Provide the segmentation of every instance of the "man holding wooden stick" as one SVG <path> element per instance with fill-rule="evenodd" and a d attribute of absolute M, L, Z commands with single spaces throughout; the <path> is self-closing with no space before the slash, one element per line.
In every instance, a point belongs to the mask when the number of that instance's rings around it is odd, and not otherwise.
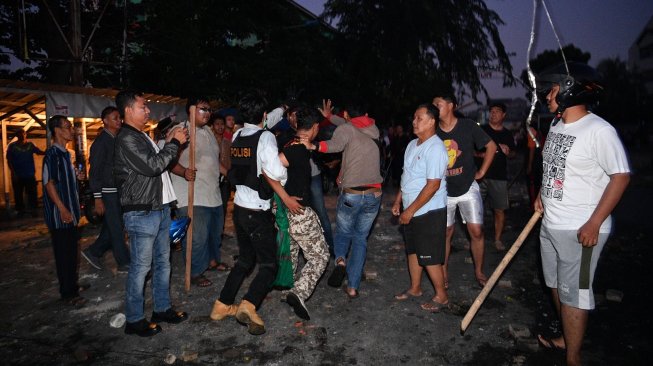
<path fill-rule="evenodd" d="M 116 95 L 116 104 L 120 113 L 124 120 L 124 124 L 115 141 L 114 172 L 117 186 L 119 190 L 125 228 L 129 237 L 131 259 L 126 288 L 126 320 L 125 333 L 138 335 L 144 337 L 152 336 L 160 332 L 161 328 L 156 322 L 178 323 L 187 319 L 188 315 L 184 312 L 172 310 L 170 296 L 170 241 L 169 236 L 170 218 L 170 203 L 176 200 L 175 194 L 166 169 L 177 156 L 179 147 L 187 141 L 187 129 L 178 127 L 173 128 L 166 134 L 164 146 L 160 149 L 143 131 L 149 118 L 150 111 L 142 94 L 134 91 L 122 91 Z M 150 323 L 144 316 L 144 287 L 147 274 L 152 268 L 153 303 L 154 307 Z"/>
<path fill-rule="evenodd" d="M 187 103 L 187 112 L 191 113 L 191 105 L 197 106 L 194 110 L 196 129 L 195 155 L 196 162 L 195 169 L 189 169 L 190 145 L 182 148 L 177 164 L 171 169 L 173 186 L 178 198 L 177 207 L 177 216 L 188 216 L 190 202 L 188 197 L 189 185 L 194 181 L 194 195 L 192 225 L 193 236 L 192 241 L 190 283 L 199 287 L 207 287 L 213 283 L 203 275 L 209 266 L 209 254 L 210 248 L 216 248 L 218 255 L 221 245 L 222 228 L 224 224 L 222 202 L 219 186 L 220 175 L 226 173 L 225 169 L 220 163 L 220 149 L 211 129 L 207 124 L 211 113 L 211 108 L 206 97 L 190 97 Z M 186 260 L 186 238 L 182 241 L 184 257 Z M 220 263 L 223 269 L 228 269 L 226 265 Z M 186 128 L 190 127 L 185 123 Z"/>
<path fill-rule="evenodd" d="M 608 238 L 611 228 L 610 214 L 620 199 L 630 179 L 630 170 L 624 148 L 614 128 L 607 122 L 587 109 L 597 101 L 603 88 L 599 85 L 596 71 L 584 63 L 569 63 L 556 66 L 540 74 L 538 82 L 538 94 L 545 95 L 549 111 L 556 114 L 543 148 L 543 174 L 540 194 L 535 203 L 535 209 L 544 213 L 540 236 L 543 271 L 546 285 L 551 288 L 554 304 L 562 320 L 562 337 L 548 338 L 538 335 L 539 342 L 546 348 L 566 350 L 567 366 L 581 365 L 580 351 L 588 319 L 588 311 L 595 307 L 592 285 L 593 278 L 600 254 Z"/>

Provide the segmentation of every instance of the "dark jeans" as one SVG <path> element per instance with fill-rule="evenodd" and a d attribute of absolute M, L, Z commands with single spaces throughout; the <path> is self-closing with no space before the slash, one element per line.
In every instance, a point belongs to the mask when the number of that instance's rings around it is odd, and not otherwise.
<path fill-rule="evenodd" d="M 225 304 L 230 305 L 234 303 L 236 295 L 242 283 L 255 266 L 258 260 L 259 266 L 258 271 L 243 299 L 249 301 L 258 308 L 265 297 L 270 290 L 275 278 L 277 270 L 277 260 L 276 256 L 277 248 L 274 225 L 274 217 L 270 211 L 254 211 L 234 205 L 233 217 L 239 248 L 239 258 L 230 273 L 220 294 L 220 301 Z"/>
<path fill-rule="evenodd" d="M 321 174 L 311 177 L 311 200 L 314 210 L 318 216 L 324 232 L 324 236 L 329 248 L 329 253 L 333 256 L 334 252 L 333 235 L 331 225 L 324 202 L 324 199 Z"/>
<path fill-rule="evenodd" d="M 101 231 L 95 242 L 89 248 L 90 253 L 96 257 L 102 257 L 105 252 L 112 248 L 116 263 L 120 266 L 129 265 L 130 261 L 129 254 L 124 238 L 124 227 L 122 217 L 122 213 L 118 193 L 103 193 L 102 199 L 105 209 Z"/>
<path fill-rule="evenodd" d="M 78 296 L 78 247 L 79 233 L 76 227 L 71 228 L 57 229 L 51 230 L 51 235 L 57 275 L 59 283 L 59 291 L 62 299 L 69 299 Z"/>
<path fill-rule="evenodd" d="M 12 176 L 12 184 L 14 192 L 15 210 L 21 212 L 25 210 L 24 202 L 23 198 L 25 193 L 27 195 L 29 207 L 32 210 L 37 208 L 37 194 L 36 181 L 34 176 L 25 178 L 21 178 Z"/>

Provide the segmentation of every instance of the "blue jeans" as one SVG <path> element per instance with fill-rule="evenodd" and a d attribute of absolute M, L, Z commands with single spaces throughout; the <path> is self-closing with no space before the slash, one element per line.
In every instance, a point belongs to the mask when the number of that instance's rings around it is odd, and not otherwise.
<path fill-rule="evenodd" d="M 169 227 L 171 222 L 169 205 L 165 205 L 162 210 L 152 211 L 130 211 L 123 214 L 125 228 L 129 236 L 131 261 L 127 279 L 126 292 L 126 321 L 132 323 L 144 319 L 144 290 L 145 278 L 152 265 L 152 282 L 154 311 L 159 312 L 165 311 L 171 307 L 169 290 L 170 284 L 170 252 Z"/>
<path fill-rule="evenodd" d="M 381 201 L 381 192 L 361 194 L 342 193 L 339 197 L 337 206 L 336 227 L 334 238 L 335 253 L 336 261 L 341 258 L 346 258 L 351 246 L 351 252 L 347 261 L 347 266 L 348 287 L 358 289 L 360 284 L 364 264 L 366 259 L 367 241 L 367 237 L 370 231 L 372 225 L 378 213 Z"/>
<path fill-rule="evenodd" d="M 199 206 L 194 206 L 192 222 L 193 238 L 191 260 L 191 276 L 194 277 L 201 275 L 208 267 L 210 259 L 214 259 L 220 263 L 220 255 L 222 228 L 224 224 L 223 215 L 224 215 L 222 206 L 211 207 Z M 183 216 L 188 216 L 188 207 L 182 207 L 177 210 L 178 215 Z M 182 244 L 183 250 L 182 250 L 184 262 L 186 258 L 186 251 L 187 237 L 184 237 Z"/>
<path fill-rule="evenodd" d="M 329 248 L 329 252 L 333 255 L 334 251 L 334 246 L 333 235 L 331 225 L 324 202 L 324 199 L 321 174 L 311 177 L 311 200 L 314 210 L 317 214 L 324 232 L 324 236 Z"/>

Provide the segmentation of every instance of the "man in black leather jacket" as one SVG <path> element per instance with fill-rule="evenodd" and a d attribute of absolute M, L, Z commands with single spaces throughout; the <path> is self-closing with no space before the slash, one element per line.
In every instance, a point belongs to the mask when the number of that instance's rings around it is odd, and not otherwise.
<path fill-rule="evenodd" d="M 126 334 L 136 334 L 140 336 L 153 336 L 162 330 L 156 322 L 178 323 L 188 318 L 187 313 L 174 311 L 171 305 L 169 289 L 170 265 L 170 245 L 169 241 L 170 211 L 169 204 L 176 200 L 167 169 L 176 157 L 180 146 L 187 141 L 187 130 L 182 128 L 173 128 L 166 135 L 165 144 L 161 149 L 142 131 L 148 121 L 150 111 L 141 93 L 130 91 L 121 91 L 116 97 L 116 104 L 125 122 L 115 141 L 114 164 L 114 172 L 119 192 L 125 228 L 129 235 L 131 262 L 128 274 L 126 293 Z M 144 286 L 146 276 L 152 267 L 153 307 L 151 322 L 144 317 Z"/>

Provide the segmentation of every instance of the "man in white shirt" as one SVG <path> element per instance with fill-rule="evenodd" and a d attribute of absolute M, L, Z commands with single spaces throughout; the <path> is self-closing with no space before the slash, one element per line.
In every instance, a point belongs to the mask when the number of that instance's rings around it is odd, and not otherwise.
<path fill-rule="evenodd" d="M 262 96 L 251 94 L 239 101 L 243 119 L 252 123 L 245 123 L 243 128 L 234 134 L 231 150 L 232 166 L 228 174 L 229 180 L 236 188 L 233 217 L 239 249 L 239 257 L 225 282 L 219 298 L 214 304 L 210 317 L 214 320 L 221 320 L 228 316 L 235 316 L 239 322 L 247 324 L 249 334 L 258 335 L 265 333 L 264 322 L 256 312 L 269 291 L 276 275 L 277 266 L 274 220 L 271 210 L 271 200 L 273 191 L 268 180 L 278 183 L 285 179 L 286 171 L 279 159 L 276 140 L 273 134 L 263 128 L 267 115 L 265 111 L 266 101 Z M 258 263 L 258 270 L 240 304 L 234 304 L 237 293 L 243 281 Z M 282 199 L 290 211 L 302 209 L 296 200 L 286 194 Z"/>
<path fill-rule="evenodd" d="M 538 90 L 545 95 L 549 110 L 556 115 L 547 137 L 543 152 L 543 174 L 540 194 L 535 203 L 535 209 L 544 213 L 540 236 L 542 264 L 546 285 L 551 288 L 554 303 L 562 321 L 563 335 L 554 339 L 538 335 L 539 342 L 546 348 L 566 349 L 567 366 L 581 365 L 580 351 L 588 319 L 588 313 L 594 306 L 592 283 L 599 257 L 611 230 L 611 212 L 619 201 L 630 179 L 630 170 L 624 148 L 613 127 L 607 122 L 588 110 L 588 106 L 597 102 L 603 87 L 598 84 L 596 72 L 586 64 L 571 63 L 559 65 L 542 73 L 539 77 Z"/>

